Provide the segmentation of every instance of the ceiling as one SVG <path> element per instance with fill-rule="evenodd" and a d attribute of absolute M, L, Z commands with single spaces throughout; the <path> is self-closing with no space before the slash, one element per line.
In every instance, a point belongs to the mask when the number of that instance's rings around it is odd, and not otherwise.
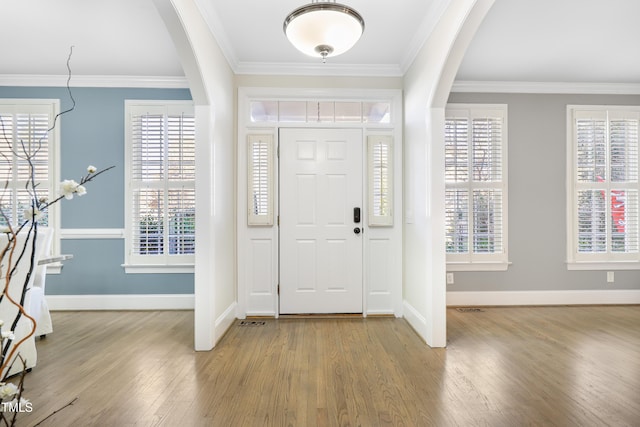
<path fill-rule="evenodd" d="M 637 21 L 640 16 L 640 0 L 496 0 L 469 47 L 457 76 L 457 80 L 551 82 L 632 83 L 640 83 L 640 56 L 637 51 L 640 40 L 640 26 Z"/>
<path fill-rule="evenodd" d="M 468 50 L 458 73 L 457 81 L 640 83 L 640 57 L 637 53 L 637 45 L 640 40 L 640 0 L 496 0 Z M 182 77 L 183 73 L 176 51 L 152 0 L 0 0 L 0 37 L 3 41 L 3 58 L 0 64 L 0 75 L 66 75 L 66 60 L 70 46 L 74 46 L 72 65 L 74 75 L 97 76 L 153 76 Z M 282 29 L 282 21 L 293 10 L 308 0 L 196 0 L 235 73 L 402 76 L 445 7 L 449 0 L 396 0 L 392 3 L 379 0 L 340 0 L 359 11 L 366 21 L 366 29 L 361 39 L 352 50 L 340 56 L 329 58 L 326 65 L 317 59 L 304 56 L 288 43 Z"/>

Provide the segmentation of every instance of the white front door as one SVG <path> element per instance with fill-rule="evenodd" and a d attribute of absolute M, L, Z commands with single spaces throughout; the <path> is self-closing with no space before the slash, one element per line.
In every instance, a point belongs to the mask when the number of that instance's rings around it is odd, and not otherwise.
<path fill-rule="evenodd" d="M 362 179 L 363 147 L 361 129 L 280 129 L 280 314 L 309 313 L 363 313 L 362 270 L 363 254 L 362 231 L 363 212 L 358 223 L 353 209 L 362 209 L 363 190 Z"/>

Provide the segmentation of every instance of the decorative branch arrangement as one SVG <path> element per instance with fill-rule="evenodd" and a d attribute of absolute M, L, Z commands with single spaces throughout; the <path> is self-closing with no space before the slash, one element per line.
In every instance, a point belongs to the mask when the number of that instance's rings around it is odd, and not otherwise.
<path fill-rule="evenodd" d="M 0 115 L 0 146 L 5 143 L 8 150 L 0 150 L 0 160 L 9 165 L 13 165 L 11 155 L 27 166 L 29 174 L 24 188 L 28 194 L 29 203 L 23 214 L 23 220 L 19 221 L 6 211 L 4 198 L 10 183 L 5 181 L 0 198 L 0 221 L 6 225 L 0 226 L 0 240 L 7 243 L 0 243 L 0 312 L 4 315 L 11 313 L 7 319 L 0 318 L 0 426 L 14 426 L 19 412 L 31 412 L 32 408 L 31 403 L 22 397 L 24 380 L 27 369 L 27 361 L 20 352 L 21 346 L 29 340 L 33 340 L 36 328 L 36 320 L 25 310 L 25 300 L 30 289 L 38 259 L 38 225 L 50 207 L 64 199 L 70 200 L 75 196 L 83 196 L 87 191 L 85 186 L 103 173 L 113 168 L 113 166 L 99 170 L 94 166 L 90 166 L 78 182 L 74 180 L 64 180 L 59 187 L 59 194 L 51 200 L 40 194 L 36 177 L 34 160 L 41 150 L 50 132 L 54 130 L 59 117 L 74 110 L 76 104 L 70 88 L 71 71 L 70 62 L 73 51 L 72 46 L 67 61 L 68 77 L 66 87 L 73 106 L 56 115 L 51 126 L 34 141 L 15 140 L 14 135 L 10 135 Z M 23 337 L 16 333 L 18 328 L 23 332 L 27 330 Z M 28 328 L 22 326 L 21 320 L 28 322 Z M 22 364 L 14 369 L 15 362 Z"/>

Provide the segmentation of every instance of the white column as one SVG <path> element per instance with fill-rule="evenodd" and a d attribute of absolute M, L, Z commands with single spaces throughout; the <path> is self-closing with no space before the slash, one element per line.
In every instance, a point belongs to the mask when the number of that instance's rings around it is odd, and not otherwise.
<path fill-rule="evenodd" d="M 431 347 L 446 347 L 446 279 L 444 192 L 444 111 L 451 86 L 468 45 L 495 0 L 459 0 L 450 3 L 409 69 L 405 76 L 405 172 L 406 199 L 405 238 L 404 246 L 405 260 L 404 308 L 405 318 Z"/>

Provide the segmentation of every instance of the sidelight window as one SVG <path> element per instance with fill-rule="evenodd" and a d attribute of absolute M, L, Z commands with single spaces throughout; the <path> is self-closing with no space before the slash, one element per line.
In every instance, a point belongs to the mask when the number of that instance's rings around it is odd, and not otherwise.
<path fill-rule="evenodd" d="M 274 198 L 273 191 L 274 186 L 273 181 L 274 146 L 273 141 L 273 135 L 268 134 L 264 135 L 248 135 L 248 225 L 273 225 L 273 202 Z"/>

